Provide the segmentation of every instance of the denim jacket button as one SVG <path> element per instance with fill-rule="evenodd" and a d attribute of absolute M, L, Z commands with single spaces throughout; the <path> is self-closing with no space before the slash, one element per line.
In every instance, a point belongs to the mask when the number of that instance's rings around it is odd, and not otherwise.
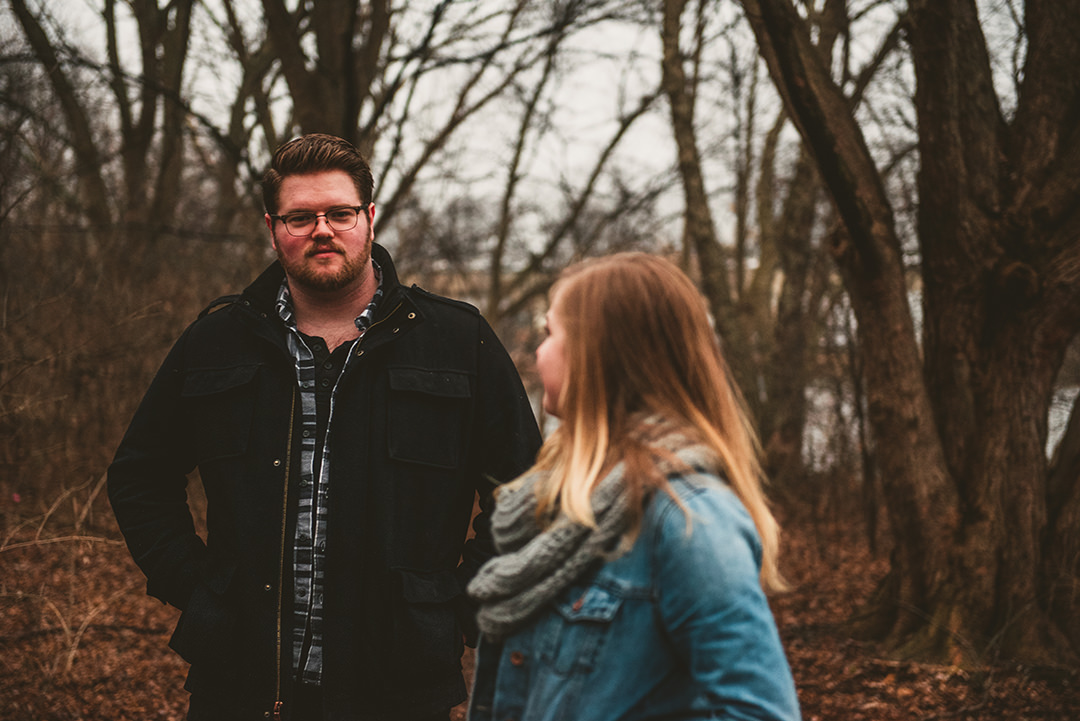
<path fill-rule="evenodd" d="M 584 597 L 582 597 L 573 602 L 572 609 L 575 611 L 580 611 L 584 604 Z"/>
<path fill-rule="evenodd" d="M 522 652 L 518 651 L 513 651 L 510 656 L 510 661 L 513 666 L 518 667 L 522 666 L 525 662 L 525 656 Z"/>

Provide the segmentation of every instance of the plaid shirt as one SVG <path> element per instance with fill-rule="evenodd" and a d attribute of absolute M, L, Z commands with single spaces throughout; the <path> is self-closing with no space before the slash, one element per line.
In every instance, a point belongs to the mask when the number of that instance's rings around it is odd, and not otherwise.
<path fill-rule="evenodd" d="M 329 408 L 323 419 L 318 416 L 315 356 L 306 339 L 297 328 L 288 282 L 283 281 L 278 293 L 276 308 L 288 331 L 288 345 L 295 362 L 302 411 L 298 505 L 293 550 L 293 608 L 292 663 L 296 678 L 304 683 L 317 684 L 321 683 L 323 638 L 323 600 L 326 532 L 329 488 L 332 477 L 330 469 L 331 447 L 330 431 L 338 382 L 355 355 L 353 350 L 372 323 L 377 305 L 383 294 L 381 269 L 373 262 L 378 285 L 372 301 L 354 322 L 361 335 L 349 344 L 340 373 L 334 378 L 329 397 Z M 320 454 L 316 442 L 320 436 L 323 440 Z"/>

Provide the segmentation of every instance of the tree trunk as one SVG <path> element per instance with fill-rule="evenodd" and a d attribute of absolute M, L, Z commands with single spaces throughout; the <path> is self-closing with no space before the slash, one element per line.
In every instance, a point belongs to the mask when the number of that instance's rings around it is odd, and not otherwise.
<path fill-rule="evenodd" d="M 113 211 L 109 192 L 102 174 L 103 162 L 97 146 L 95 131 L 70 79 L 65 72 L 56 51 L 37 18 L 28 8 L 24 0 L 12 0 L 11 5 L 17 19 L 38 60 L 46 71 L 53 89 L 59 100 L 71 140 L 72 149 L 76 157 L 80 200 L 91 223 L 98 248 L 105 242 L 112 231 Z"/>
<path fill-rule="evenodd" d="M 388 10 L 386 0 L 372 4 L 372 22 L 365 32 L 358 32 L 358 0 L 315 3 L 309 9 L 304 3 L 296 12 L 290 12 L 282 0 L 263 0 L 262 4 L 269 37 L 280 58 L 282 71 L 293 100 L 293 111 L 301 133 L 322 132 L 337 135 L 358 145 L 360 107 L 364 97 L 358 93 L 370 85 L 372 74 L 370 66 L 360 73 L 361 59 L 366 63 L 378 56 L 378 50 L 383 44 L 387 27 L 383 21 Z M 306 12 L 314 40 L 315 58 L 308 57 L 306 44 L 301 36 L 301 14 Z M 365 44 L 358 49 L 353 46 L 357 37 Z"/>
<path fill-rule="evenodd" d="M 800 18 L 787 0 L 745 0 L 743 4 L 772 75 L 834 201 L 847 232 L 835 234 L 834 253 L 848 289 L 858 324 L 866 371 L 869 420 L 878 440 L 879 463 L 892 528 L 904 539 L 894 547 L 887 605 L 874 618 L 874 630 L 902 639 L 924 625 L 925 615 L 949 575 L 950 559 L 944 539 L 952 538 L 958 525 L 955 492 L 948 477 L 922 375 L 921 363 L 908 301 L 904 270 L 891 210 L 880 179 L 846 99 L 832 81 Z"/>
<path fill-rule="evenodd" d="M 999 112 L 985 43 L 973 0 L 911 2 L 908 37 L 916 70 L 921 165 L 919 239 L 923 262 L 924 358 L 920 361 L 891 211 L 861 133 L 828 70 L 811 51 L 805 27 L 788 0 L 743 1 L 771 73 L 816 160 L 846 228 L 834 250 L 858 320 L 873 435 L 895 542 L 891 571 L 879 592 L 870 628 L 901 655 L 966 664 L 1000 656 L 1041 663 L 1061 662 L 1067 646 L 1041 595 L 1050 532 L 1046 502 L 1046 422 L 1053 381 L 1068 342 L 1080 326 L 1080 250 L 1076 241 L 1077 214 L 1066 200 L 1080 192 L 1075 124 L 1080 3 L 1027 3 L 1028 54 L 1016 118 L 1010 128 Z"/>
<path fill-rule="evenodd" d="M 731 282 L 726 258 L 717 238 L 706 191 L 694 126 L 694 100 L 683 65 L 683 57 L 679 45 L 681 19 L 687 0 L 665 0 L 663 4 L 663 76 L 662 85 L 669 102 L 672 118 L 672 127 L 677 147 L 679 171 L 685 198 L 685 241 L 698 257 L 704 293 L 711 303 L 714 317 L 721 335 L 729 349 L 729 360 L 737 377 L 744 378 L 745 374 L 739 372 L 738 351 L 739 345 L 731 335 L 732 327 L 727 321 L 732 303 Z"/>
<path fill-rule="evenodd" d="M 771 356 L 766 367 L 767 404 L 762 416 L 768 420 L 762 428 L 766 472 L 775 485 L 782 489 L 803 477 L 802 443 L 806 422 L 811 340 L 818 338 L 823 326 L 817 315 L 824 284 L 819 277 L 821 264 L 814 264 L 810 240 L 811 231 L 817 221 L 820 187 L 810 159 L 803 148 L 794 175 L 787 185 L 787 193 L 780 218 L 768 224 L 771 232 L 762 231 L 762 242 L 775 242 L 784 278 L 777 303 Z"/>
<path fill-rule="evenodd" d="M 974 2 L 947 3 L 911 2 L 909 39 L 918 82 L 915 103 L 920 125 L 919 234 L 923 260 L 925 373 L 952 476 L 957 484 L 964 521 L 953 577 L 955 614 L 965 627 L 951 629 L 978 649 L 1039 662 L 1059 662 L 1062 641 L 1040 598 L 1040 569 L 1047 550 L 1046 455 L 1047 420 L 1053 381 L 1076 323 L 1075 291 L 1061 294 L 1059 308 L 1047 304 L 1045 283 L 1061 270 L 1044 263 L 1075 241 L 1052 237 L 1061 209 L 1042 207 L 1040 219 L 1017 191 L 1033 192 L 1061 149 L 1058 130 L 1066 115 L 1057 105 L 1077 99 L 1074 75 L 1077 3 L 1061 3 L 1063 15 L 1052 20 L 1029 3 L 1029 54 L 1026 64 L 1026 88 L 1012 129 L 1003 118 L 992 82 L 991 66 Z M 1047 44 L 1057 47 L 1047 60 Z"/>

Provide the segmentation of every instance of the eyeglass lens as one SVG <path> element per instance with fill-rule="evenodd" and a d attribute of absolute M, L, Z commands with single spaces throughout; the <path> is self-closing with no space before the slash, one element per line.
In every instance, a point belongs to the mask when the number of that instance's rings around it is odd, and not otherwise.
<path fill-rule="evenodd" d="M 336 231 L 344 231 L 352 229 L 358 222 L 358 211 L 353 208 L 339 208 L 321 214 L 309 213 L 296 213 L 281 217 L 287 229 L 290 234 L 301 236 L 311 233 L 314 229 L 320 216 L 325 218 L 330 228 Z"/>

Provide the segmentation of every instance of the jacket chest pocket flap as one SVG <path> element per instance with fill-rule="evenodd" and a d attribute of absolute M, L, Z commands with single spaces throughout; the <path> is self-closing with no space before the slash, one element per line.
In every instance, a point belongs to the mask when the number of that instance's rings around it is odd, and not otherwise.
<path fill-rule="evenodd" d="M 616 616 L 623 602 L 623 597 L 612 590 L 599 586 L 591 586 L 584 589 L 576 588 L 568 597 L 554 604 L 556 612 L 549 617 L 550 626 L 542 631 L 541 657 L 561 675 L 587 673 L 593 669 Z"/>
<path fill-rule="evenodd" d="M 241 455 L 246 451 L 252 426 L 255 397 L 255 378 L 258 368 L 257 364 L 223 368 L 202 368 L 188 370 L 181 389 L 181 396 L 190 415 L 190 422 L 193 429 L 197 462 L 201 464 L 211 461 Z"/>
<path fill-rule="evenodd" d="M 413 368 L 389 368 L 388 372 L 390 392 L 388 414 L 388 449 L 391 459 L 450 469 L 457 468 L 461 461 L 461 453 L 472 392 L 468 374 L 458 371 L 437 371 Z"/>

